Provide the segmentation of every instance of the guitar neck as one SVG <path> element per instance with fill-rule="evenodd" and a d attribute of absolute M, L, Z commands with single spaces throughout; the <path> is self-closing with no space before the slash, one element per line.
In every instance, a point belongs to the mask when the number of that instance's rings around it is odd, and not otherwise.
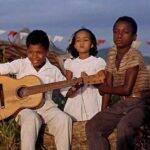
<path fill-rule="evenodd" d="M 47 84 L 33 86 L 27 87 L 25 87 L 24 94 L 22 95 L 26 96 L 35 94 L 40 93 L 42 93 L 52 90 L 64 88 L 75 85 L 78 83 L 79 85 L 79 83 L 90 84 L 99 84 L 104 82 L 105 78 L 105 76 L 103 72 L 100 72 L 100 73 L 93 75 L 91 75 L 87 76 L 74 79 L 70 80 L 61 81 Z"/>
<path fill-rule="evenodd" d="M 76 79 L 68 80 L 55 82 L 53 83 L 46 84 L 33 86 L 27 87 L 27 92 L 26 96 L 29 95 L 37 94 L 38 93 L 42 93 L 52 90 L 64 88 L 75 85 L 77 82 L 82 82 L 82 78 L 78 78 Z"/>

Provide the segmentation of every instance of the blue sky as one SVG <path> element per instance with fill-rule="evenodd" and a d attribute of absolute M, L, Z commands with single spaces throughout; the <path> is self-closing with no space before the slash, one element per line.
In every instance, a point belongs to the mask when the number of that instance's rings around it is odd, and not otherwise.
<path fill-rule="evenodd" d="M 150 0 L 4 0 L 0 0 L 0 28 L 8 31 L 13 30 L 17 31 L 22 29 L 23 27 L 27 27 L 31 30 L 36 29 L 40 29 L 45 30 L 48 34 L 52 36 L 56 35 L 60 35 L 64 36 L 64 41 L 55 43 L 58 47 L 65 49 L 68 45 L 68 41 L 72 34 L 78 29 L 83 26 L 88 28 L 93 31 L 97 38 L 101 37 L 107 40 L 106 41 L 102 48 L 105 48 L 110 46 L 112 42 L 112 27 L 116 19 L 121 16 L 126 15 L 133 17 L 137 21 L 138 25 L 138 37 L 142 42 L 141 50 L 144 55 L 150 55 L 150 46 L 145 43 L 150 40 L 150 20 L 149 16 L 150 12 Z"/>

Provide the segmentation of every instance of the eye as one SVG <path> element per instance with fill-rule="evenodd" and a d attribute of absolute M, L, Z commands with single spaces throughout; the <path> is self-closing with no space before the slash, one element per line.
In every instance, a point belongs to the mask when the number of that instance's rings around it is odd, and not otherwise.
<path fill-rule="evenodd" d="M 130 31 L 124 31 L 125 34 L 130 34 Z"/>
<path fill-rule="evenodd" d="M 75 42 L 80 42 L 80 40 L 78 39 L 76 39 Z"/>
<path fill-rule="evenodd" d="M 28 54 L 32 54 L 33 52 L 30 50 L 28 50 Z"/>
<path fill-rule="evenodd" d="M 113 33 L 116 34 L 117 32 L 117 30 L 113 30 Z"/>

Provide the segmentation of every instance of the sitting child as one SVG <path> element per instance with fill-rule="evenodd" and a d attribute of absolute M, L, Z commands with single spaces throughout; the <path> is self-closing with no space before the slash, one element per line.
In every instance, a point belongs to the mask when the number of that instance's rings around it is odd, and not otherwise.
<path fill-rule="evenodd" d="M 80 75 L 83 74 L 92 75 L 97 73 L 105 68 L 105 63 L 104 59 L 94 57 L 97 53 L 97 45 L 95 36 L 90 30 L 83 28 L 76 31 L 73 35 L 73 37 L 71 43 L 68 48 L 74 58 L 75 59 L 70 59 L 66 60 L 64 65 L 66 70 L 66 76 L 69 80 L 74 77 L 78 78 L 82 76 Z M 76 91 L 73 91 L 72 88 L 68 91 L 67 96 L 69 97 L 66 103 L 64 110 L 66 112 L 76 121 L 83 121 L 91 119 L 97 112 L 101 111 L 102 101 L 102 96 L 99 94 L 98 89 L 91 85 L 84 85 L 84 86 L 76 89 Z"/>
<path fill-rule="evenodd" d="M 35 150 L 35 145 L 41 125 L 44 123 L 46 123 L 48 127 L 49 131 L 50 134 L 54 135 L 57 150 L 70 150 L 70 145 L 72 136 L 72 119 L 65 113 L 58 109 L 56 104 L 52 101 L 51 96 L 51 92 L 48 92 L 44 94 L 43 99 L 44 104 L 41 108 L 33 110 L 27 108 L 20 111 L 17 116 L 18 123 L 20 124 L 21 128 L 21 149 L 24 150 Z M 26 43 L 27 47 L 27 58 L 15 60 L 9 63 L 0 64 L 0 73 L 1 75 L 10 74 L 15 74 L 17 77 L 17 79 L 21 78 L 25 76 L 32 75 L 39 77 L 44 84 L 58 81 L 65 80 L 64 76 L 61 73 L 59 69 L 51 64 L 46 57 L 49 47 L 49 40 L 47 35 L 44 31 L 40 30 L 35 30 L 28 35 Z"/>

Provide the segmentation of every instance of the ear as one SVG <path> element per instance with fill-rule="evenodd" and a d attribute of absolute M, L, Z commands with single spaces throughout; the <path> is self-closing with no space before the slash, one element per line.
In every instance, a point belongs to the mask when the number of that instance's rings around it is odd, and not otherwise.
<path fill-rule="evenodd" d="M 137 34 L 133 35 L 133 41 L 136 41 L 137 37 Z"/>
<path fill-rule="evenodd" d="M 77 49 L 77 45 L 75 44 L 74 43 L 74 48 Z"/>
<path fill-rule="evenodd" d="M 46 53 L 47 57 L 49 55 L 49 51 L 47 49 Z"/>
<path fill-rule="evenodd" d="M 92 48 L 95 46 L 92 44 L 91 47 Z"/>

